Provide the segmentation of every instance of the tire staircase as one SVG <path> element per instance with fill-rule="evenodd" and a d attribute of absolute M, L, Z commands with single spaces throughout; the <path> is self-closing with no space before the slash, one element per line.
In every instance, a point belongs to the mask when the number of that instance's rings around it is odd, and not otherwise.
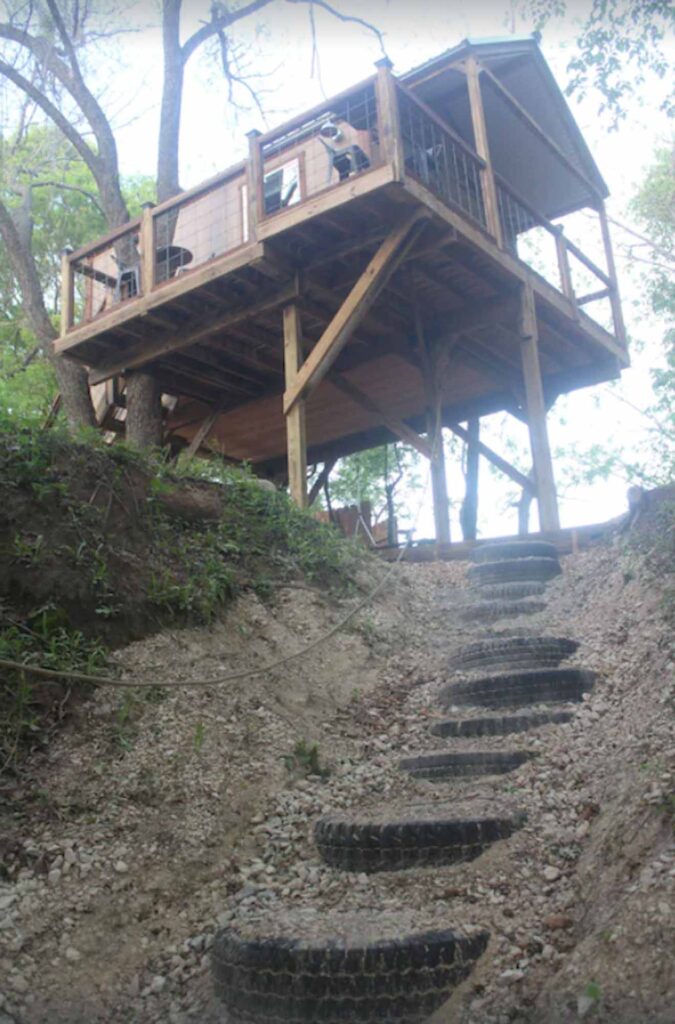
<path fill-rule="evenodd" d="M 405 925 L 387 929 L 386 914 L 369 914 L 367 922 L 344 923 L 341 934 L 331 933 L 322 938 L 303 936 L 301 916 L 295 933 L 286 925 L 280 934 L 254 935 L 233 923 L 217 932 L 212 953 L 212 973 L 216 994 L 226 1011 L 223 1019 L 231 1024 L 376 1024 L 423 1024 L 468 975 L 488 945 L 488 930 L 452 928 L 405 934 Z M 441 690 L 440 703 L 453 714 L 430 727 L 432 742 L 512 736 L 550 724 L 562 725 L 573 717 L 568 705 L 580 701 L 593 684 L 593 673 L 561 665 L 579 646 L 568 638 L 528 635 L 515 631 L 494 633 L 462 647 L 450 663 L 458 678 Z M 437 803 L 413 808 L 401 817 L 384 807 L 373 813 L 346 812 L 317 821 L 314 836 L 320 858 L 334 870 L 366 873 L 440 867 L 476 859 L 493 844 L 512 835 L 526 820 L 525 810 L 488 812 L 482 817 L 462 817 Z M 525 541 L 477 546 L 468 574 L 473 601 L 464 612 L 473 619 L 497 621 L 541 610 L 546 583 L 561 571 L 554 545 Z M 492 776 L 513 770 L 533 756 L 531 750 L 496 749 L 488 744 L 485 750 L 456 751 L 435 749 L 399 761 L 400 771 L 441 784 Z"/>

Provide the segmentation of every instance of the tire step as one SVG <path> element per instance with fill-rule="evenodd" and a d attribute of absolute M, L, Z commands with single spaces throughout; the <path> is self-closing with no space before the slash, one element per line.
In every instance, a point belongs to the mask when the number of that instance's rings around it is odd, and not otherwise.
<path fill-rule="evenodd" d="M 579 646 L 578 642 L 565 638 L 545 636 L 508 636 L 492 638 L 475 642 L 462 647 L 456 655 L 450 659 L 450 667 L 460 672 L 475 672 L 493 668 L 506 671 L 514 669 L 556 667 L 566 658 L 575 653 Z"/>
<path fill-rule="evenodd" d="M 522 707 L 530 704 L 580 702 L 584 694 L 592 689 L 596 677 L 595 673 L 575 668 L 545 668 L 490 675 L 450 685 L 441 690 L 440 699 L 443 706 L 508 707 Z"/>
<path fill-rule="evenodd" d="M 514 770 L 535 756 L 531 751 L 474 751 L 454 753 L 436 752 L 403 759 L 399 762 L 399 767 L 416 778 L 423 778 L 432 781 L 440 781 L 451 778 L 474 778 L 487 775 L 503 774 Z"/>
<path fill-rule="evenodd" d="M 438 722 L 431 726 L 430 731 L 435 736 L 453 738 L 499 736 L 522 732 L 552 724 L 565 724 L 573 718 L 573 713 L 569 711 L 552 711 L 550 712 L 525 712 L 519 715 L 476 717 L 465 719 L 450 719 Z"/>
<path fill-rule="evenodd" d="M 471 554 L 471 558 L 474 563 L 482 563 L 529 557 L 540 557 L 558 559 L 558 551 L 555 545 L 547 542 L 530 540 L 517 541 L 495 542 L 482 544 L 474 548 Z"/>
<path fill-rule="evenodd" d="M 387 822 L 367 821 L 353 821 L 335 818 L 320 818 L 315 827 L 315 840 L 322 858 L 328 865 L 342 870 L 365 873 L 445 865 L 474 859 L 495 842 L 506 839 L 525 823 L 525 815 L 520 813 L 504 817 L 461 818 L 453 817 L 407 818 Z"/>
<path fill-rule="evenodd" d="M 472 585 L 495 584 L 524 581 L 545 582 L 560 574 L 562 570 L 557 557 L 532 557 L 509 559 L 491 562 L 485 562 L 471 566 L 467 572 L 467 577 Z"/>
<path fill-rule="evenodd" d="M 546 607 L 546 603 L 542 600 L 527 599 L 518 601 L 479 601 L 465 606 L 460 613 L 461 620 L 465 622 L 492 622 L 501 619 L 533 614 L 540 612 Z"/>
<path fill-rule="evenodd" d="M 372 942 L 359 941 L 358 935 L 373 928 L 373 914 L 369 912 L 367 920 L 344 928 L 350 938 L 305 938 L 299 924 L 299 936 L 245 938 L 230 926 L 217 932 L 210 961 L 216 994 L 226 1008 L 230 1024 L 301 1024 L 307 1022 L 369 1024 L 421 1024 L 448 999 L 453 990 L 468 976 L 488 945 L 489 932 L 480 929 L 466 936 L 451 929 L 413 933 Z"/>
<path fill-rule="evenodd" d="M 515 600 L 543 594 L 545 590 L 545 583 L 540 581 L 514 581 L 509 583 L 484 584 L 480 586 L 480 594 L 482 599 L 489 600 Z"/>

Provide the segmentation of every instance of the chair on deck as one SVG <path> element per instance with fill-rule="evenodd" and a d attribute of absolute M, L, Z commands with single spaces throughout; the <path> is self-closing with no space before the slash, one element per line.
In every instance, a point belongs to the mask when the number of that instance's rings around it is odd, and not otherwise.
<path fill-rule="evenodd" d="M 333 169 L 338 171 L 340 181 L 346 180 L 350 176 L 370 167 L 370 159 L 359 145 L 353 144 L 337 149 L 329 144 L 326 140 L 319 135 L 319 140 L 326 149 L 330 157 L 328 172 L 328 181 L 331 180 Z"/>

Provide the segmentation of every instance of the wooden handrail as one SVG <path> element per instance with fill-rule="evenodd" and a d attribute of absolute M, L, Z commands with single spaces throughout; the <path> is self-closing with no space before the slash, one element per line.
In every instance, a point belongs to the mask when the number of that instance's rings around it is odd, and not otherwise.
<path fill-rule="evenodd" d="M 247 161 L 243 160 L 236 164 L 204 181 L 190 189 L 179 193 L 152 208 L 153 218 L 173 207 L 192 200 L 204 193 L 211 191 L 230 180 L 244 173 Z"/>
<path fill-rule="evenodd" d="M 538 225 L 546 229 L 550 234 L 555 235 L 560 233 L 561 229 L 548 220 L 544 215 L 539 212 L 512 187 L 502 176 L 495 172 L 494 176 L 497 185 L 505 191 L 535 219 Z"/>
<path fill-rule="evenodd" d="M 398 79 L 396 81 L 396 88 L 400 90 L 409 100 L 415 104 L 448 135 L 452 138 L 454 142 L 470 156 L 482 170 L 487 166 L 486 161 L 481 158 L 470 146 L 447 122 Z"/>
<path fill-rule="evenodd" d="M 609 288 L 613 288 L 613 283 L 608 275 L 602 270 L 573 243 L 566 236 L 564 239 L 567 249 L 571 253 L 593 273 Z"/>
<path fill-rule="evenodd" d="M 261 148 L 271 141 L 279 139 L 294 129 L 314 120 L 322 114 L 330 112 L 332 107 L 349 96 L 360 91 L 369 86 L 374 87 L 377 75 L 372 75 L 353 86 L 334 96 L 311 109 L 300 114 L 281 125 L 264 133 L 259 136 L 259 141 Z"/>
<path fill-rule="evenodd" d="M 79 248 L 68 255 L 68 262 L 71 264 L 80 260 L 86 256 L 95 253 L 100 249 L 110 245 L 121 237 L 130 232 L 140 230 L 141 218 L 137 217 L 113 229 L 93 242 Z"/>

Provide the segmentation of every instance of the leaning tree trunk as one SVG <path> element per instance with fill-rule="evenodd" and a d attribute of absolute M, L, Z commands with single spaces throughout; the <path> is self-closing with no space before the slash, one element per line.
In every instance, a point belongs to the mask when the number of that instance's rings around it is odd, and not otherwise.
<path fill-rule="evenodd" d="M 138 449 L 160 448 L 163 442 L 163 427 L 161 397 L 161 390 L 158 382 L 151 374 L 138 371 L 129 374 L 126 378 L 127 411 L 126 424 L 126 441 Z"/>

